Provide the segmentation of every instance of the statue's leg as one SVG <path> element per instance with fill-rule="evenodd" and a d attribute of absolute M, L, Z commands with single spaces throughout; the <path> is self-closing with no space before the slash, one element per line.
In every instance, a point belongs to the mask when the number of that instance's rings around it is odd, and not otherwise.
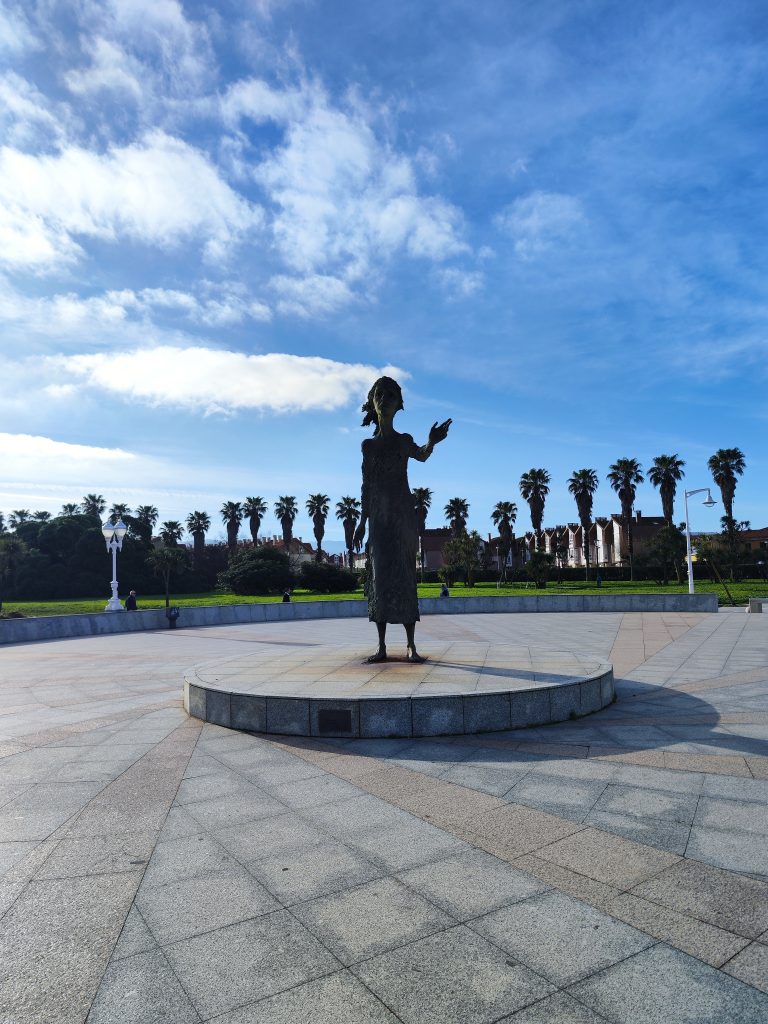
<path fill-rule="evenodd" d="M 416 663 L 421 663 L 426 660 L 419 655 L 415 647 L 415 622 L 405 624 L 405 628 L 407 637 L 407 660 Z"/>
<path fill-rule="evenodd" d="M 385 641 L 386 627 L 386 622 L 377 622 L 376 624 L 378 633 L 379 645 L 377 652 L 365 660 L 369 663 L 383 662 L 387 660 Z"/>

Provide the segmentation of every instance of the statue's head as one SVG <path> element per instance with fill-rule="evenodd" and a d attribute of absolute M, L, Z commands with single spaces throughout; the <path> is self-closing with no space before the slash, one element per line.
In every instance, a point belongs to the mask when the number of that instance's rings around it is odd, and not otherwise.
<path fill-rule="evenodd" d="M 392 406 L 394 413 L 404 408 L 401 387 L 392 377 L 382 376 L 373 385 L 368 394 L 367 400 L 361 408 L 365 415 L 362 425 L 366 426 L 375 423 L 377 434 L 379 427 L 379 415 L 383 408 Z"/>

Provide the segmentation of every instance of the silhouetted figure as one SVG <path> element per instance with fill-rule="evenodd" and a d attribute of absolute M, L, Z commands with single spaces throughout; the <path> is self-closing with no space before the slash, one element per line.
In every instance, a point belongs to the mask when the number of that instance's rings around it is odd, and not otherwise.
<path fill-rule="evenodd" d="M 384 376 L 375 382 L 363 407 L 363 426 L 373 423 L 376 427 L 373 437 L 363 441 L 361 519 L 355 535 L 355 547 L 360 550 L 368 525 L 368 591 L 369 619 L 377 624 L 379 648 L 367 661 L 374 662 L 387 660 L 385 638 L 387 622 L 405 625 L 409 661 L 423 661 L 415 649 L 415 624 L 419 617 L 416 569 L 418 545 L 417 517 L 407 475 L 409 457 L 424 463 L 431 455 L 435 445 L 445 439 L 452 420 L 433 424 L 426 444 L 419 448 L 410 435 L 397 432 L 393 426 L 394 415 L 403 407 L 401 388 L 394 379 Z"/>

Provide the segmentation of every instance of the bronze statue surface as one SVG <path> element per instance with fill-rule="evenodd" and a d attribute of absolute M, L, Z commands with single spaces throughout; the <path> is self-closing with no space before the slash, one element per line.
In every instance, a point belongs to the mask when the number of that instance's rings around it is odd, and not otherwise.
<path fill-rule="evenodd" d="M 394 379 L 384 376 L 375 382 L 363 407 L 365 415 L 363 425 L 375 424 L 374 436 L 362 442 L 362 516 L 354 539 L 359 550 L 368 527 L 368 589 L 369 619 L 377 624 L 380 648 L 368 661 L 386 661 L 385 633 L 387 623 L 404 624 L 406 631 L 409 661 L 421 661 L 414 642 L 415 623 L 419 618 L 417 586 L 418 523 L 413 497 L 408 481 L 407 466 L 410 458 L 423 462 L 429 458 L 435 446 L 447 436 L 451 420 L 432 425 L 427 444 L 417 446 L 411 435 L 397 432 L 393 426 L 394 415 L 403 407 L 401 388 Z"/>

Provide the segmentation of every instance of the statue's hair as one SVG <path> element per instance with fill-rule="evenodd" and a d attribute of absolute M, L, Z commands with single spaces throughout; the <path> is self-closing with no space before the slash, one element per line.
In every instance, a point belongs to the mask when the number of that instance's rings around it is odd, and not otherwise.
<path fill-rule="evenodd" d="M 378 417 L 373 402 L 373 395 L 376 388 L 380 385 L 384 385 L 396 391 L 398 396 L 399 402 L 397 409 L 400 410 L 404 408 L 402 395 L 402 391 L 399 384 L 392 378 L 388 376 L 382 376 L 374 382 L 368 394 L 367 401 L 361 406 L 365 416 L 362 422 L 362 426 L 367 426 L 373 423 L 376 428 L 374 435 L 378 434 L 379 428 Z"/>

